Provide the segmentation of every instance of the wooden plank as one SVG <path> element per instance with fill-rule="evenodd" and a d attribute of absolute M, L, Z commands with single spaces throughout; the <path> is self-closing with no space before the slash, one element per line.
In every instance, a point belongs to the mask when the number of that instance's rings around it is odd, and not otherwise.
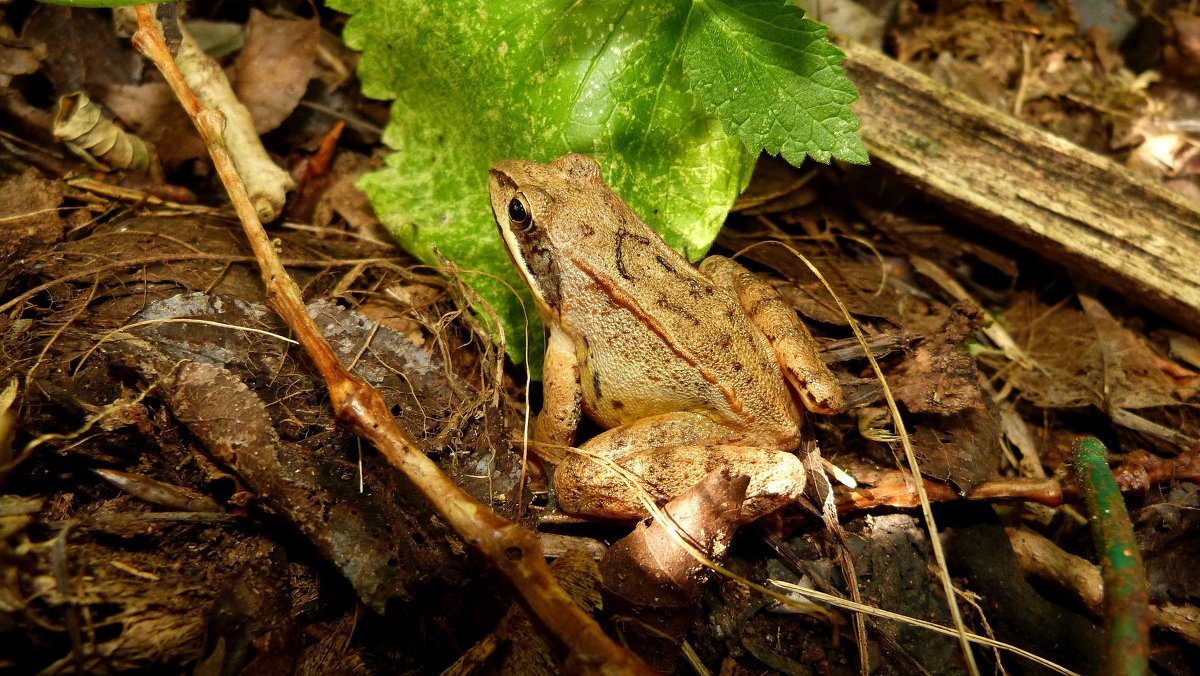
<path fill-rule="evenodd" d="M 854 108 L 863 122 L 862 138 L 876 164 L 885 165 L 911 184 L 977 223 L 1142 304 L 1194 332 L 1200 332 L 1200 205 L 1107 159 L 971 99 L 871 49 L 855 45 L 843 45 L 847 58 L 843 65 L 863 98 Z"/>

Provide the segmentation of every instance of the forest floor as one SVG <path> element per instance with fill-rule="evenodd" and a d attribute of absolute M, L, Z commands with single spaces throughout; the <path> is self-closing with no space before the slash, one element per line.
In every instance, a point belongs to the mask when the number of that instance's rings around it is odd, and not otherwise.
<path fill-rule="evenodd" d="M 268 304 L 253 257 L 185 114 L 105 11 L 6 3 L 0 48 L 0 224 L 0 553 L 0 672 L 407 673 L 556 669 L 532 627 L 505 620 L 513 597 L 450 527 L 389 464 L 336 423 L 323 384 Z M 1190 674 L 1200 662 L 1200 398 L 1200 343 L 1189 320 L 1154 313 L 1120 274 L 1098 280 L 1071 261 L 1040 256 L 884 166 L 790 165 L 765 156 L 713 249 L 728 254 L 765 240 L 786 242 L 816 265 L 858 323 L 896 398 L 921 466 L 968 627 L 1082 673 L 1095 672 L 1104 641 L 1098 558 L 1068 456 L 1081 434 L 1101 438 L 1128 508 L 1149 585 L 1152 663 L 1157 673 Z M 222 57 L 240 73 L 237 91 L 269 125 L 265 145 L 299 181 L 282 218 L 269 229 L 317 324 L 340 358 L 380 391 L 403 427 L 458 485 L 499 514 L 538 531 L 547 554 L 598 559 L 630 526 L 567 518 L 521 480 L 525 401 L 538 405 L 541 391 L 499 353 L 467 308 L 471 297 L 455 274 L 419 264 L 391 243 L 354 180 L 380 163 L 387 105 L 361 97 L 336 11 L 279 1 L 269 14 L 220 2 L 191 29 L 242 41 Z M 1098 29 L 1063 3 L 898 3 L 859 34 L 904 64 L 999 110 L 1103 156 L 1188 199 L 1200 202 L 1200 17 L 1188 4 Z M 809 417 L 811 441 L 858 486 L 833 485 L 844 545 L 811 509 L 791 507 L 738 531 L 723 561 L 726 569 L 755 582 L 778 581 L 845 594 L 837 552 L 849 551 L 864 604 L 921 620 L 951 625 L 924 521 L 879 385 L 855 335 L 821 283 L 782 247 L 758 247 L 745 256 L 806 319 L 846 394 L 849 413 Z M 799 612 L 718 573 L 683 602 L 655 606 L 646 596 L 605 601 L 601 626 L 665 672 L 854 674 L 859 664 L 849 612 L 831 609 Z M 58 97 L 83 91 L 156 146 L 164 175 L 107 171 L 66 152 L 50 131 Z M 866 652 L 877 673 L 957 673 L 965 667 L 957 639 L 896 620 L 871 617 Z M 1018 673 L 1043 669 L 1005 651 L 976 648 L 977 660 Z M 638 630 L 650 615 L 674 632 L 670 641 Z M 593 567 L 579 566 L 580 585 L 598 587 Z"/>

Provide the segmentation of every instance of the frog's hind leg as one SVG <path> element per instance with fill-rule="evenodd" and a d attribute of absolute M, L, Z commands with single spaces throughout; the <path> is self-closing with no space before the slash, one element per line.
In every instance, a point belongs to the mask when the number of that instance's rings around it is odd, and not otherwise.
<path fill-rule="evenodd" d="M 661 504 L 681 494 L 699 482 L 710 472 L 724 469 L 735 475 L 745 474 L 751 477 L 741 517 L 748 522 L 798 500 L 806 485 L 806 470 L 798 457 L 791 453 L 752 446 L 704 416 L 693 413 L 671 413 L 643 419 L 632 425 L 608 431 L 587 442 L 578 454 L 572 455 L 557 466 L 554 484 L 560 508 L 569 513 L 615 519 L 632 519 L 646 516 L 645 499 Z"/>
<path fill-rule="evenodd" d="M 825 414 L 833 414 L 843 411 L 844 401 L 840 385 L 820 357 L 818 344 L 792 308 L 773 287 L 733 260 L 722 256 L 712 256 L 701 262 L 700 270 L 716 284 L 732 289 L 737 296 L 740 304 L 753 323 L 768 339 L 786 376 L 809 411 Z"/>

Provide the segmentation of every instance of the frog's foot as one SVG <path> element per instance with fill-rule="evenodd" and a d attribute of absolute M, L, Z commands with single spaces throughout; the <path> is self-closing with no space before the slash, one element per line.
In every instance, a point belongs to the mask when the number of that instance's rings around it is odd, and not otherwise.
<path fill-rule="evenodd" d="M 589 453 L 572 455 L 558 466 L 554 482 L 559 505 L 565 511 L 573 514 L 615 519 L 636 519 L 647 515 L 646 500 L 661 504 L 681 494 L 699 482 L 710 472 L 725 469 L 735 475 L 744 474 L 751 477 L 742 511 L 743 522 L 750 522 L 799 499 L 805 487 L 807 473 L 798 457 L 791 453 L 750 446 L 718 444 L 714 445 L 686 445 L 643 449 L 607 460 L 603 454 Z"/>
<path fill-rule="evenodd" d="M 816 413 L 833 414 L 841 412 L 845 405 L 840 385 L 821 358 L 818 344 L 792 307 L 772 286 L 732 259 L 721 256 L 711 256 L 702 261 L 699 269 L 716 284 L 730 288 L 736 293 L 739 303 L 754 324 L 770 342 L 785 375 L 808 410 Z"/>

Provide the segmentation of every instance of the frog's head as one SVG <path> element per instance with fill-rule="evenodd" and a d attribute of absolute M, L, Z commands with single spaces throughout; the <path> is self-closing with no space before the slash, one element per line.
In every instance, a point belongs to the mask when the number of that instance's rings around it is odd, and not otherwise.
<path fill-rule="evenodd" d="M 589 157 L 579 154 L 567 154 L 550 164 L 516 160 L 499 162 L 489 171 L 489 188 L 492 211 L 510 258 L 533 293 L 542 313 L 558 311 L 560 298 L 558 265 L 563 245 L 556 233 L 571 236 L 569 232 L 594 219 L 588 216 L 595 208 L 595 194 L 608 190 L 601 179 L 599 165 Z"/>

